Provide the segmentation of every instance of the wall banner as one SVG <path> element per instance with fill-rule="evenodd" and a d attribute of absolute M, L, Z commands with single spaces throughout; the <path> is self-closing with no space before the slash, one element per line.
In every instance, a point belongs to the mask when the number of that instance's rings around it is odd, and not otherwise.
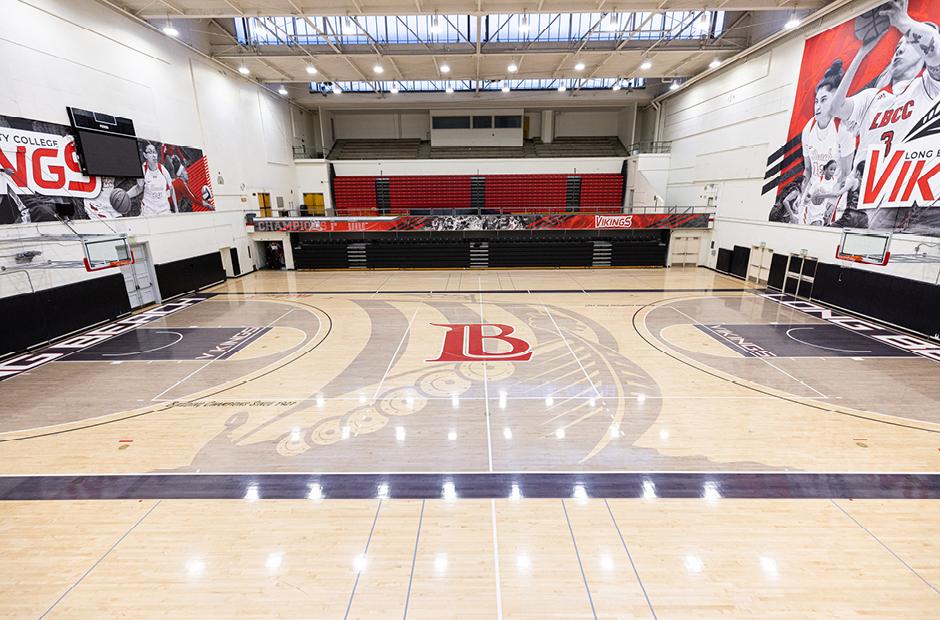
<path fill-rule="evenodd" d="M 0 225 L 50 221 L 56 221 L 57 210 L 72 214 L 71 219 L 103 219 L 216 210 L 207 160 L 200 149 L 138 139 L 138 147 L 144 178 L 85 177 L 80 170 L 74 140 L 69 126 L 22 118 L 0 116 Z"/>
<path fill-rule="evenodd" d="M 893 0 L 806 40 L 791 118 L 788 142 L 768 157 L 763 193 L 776 192 L 776 199 L 768 220 L 792 224 L 892 230 L 940 236 L 940 29 L 940 4 L 934 0 Z"/>
<path fill-rule="evenodd" d="M 365 218 L 254 218 L 249 225 L 253 225 L 255 232 L 302 232 L 306 233 L 446 231 L 513 230 L 579 230 L 636 229 L 709 228 L 712 215 L 706 213 L 677 215 L 660 214 L 591 215 L 583 214 L 557 215 L 477 215 L 401 216 Z"/>

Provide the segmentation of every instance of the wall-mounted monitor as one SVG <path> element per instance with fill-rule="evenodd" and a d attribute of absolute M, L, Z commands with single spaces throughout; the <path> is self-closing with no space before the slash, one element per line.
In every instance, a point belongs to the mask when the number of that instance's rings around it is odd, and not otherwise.
<path fill-rule="evenodd" d="M 98 176 L 140 178 L 143 174 L 133 120 L 74 108 L 67 108 L 76 140 L 76 150 L 83 173 L 89 176 Z"/>

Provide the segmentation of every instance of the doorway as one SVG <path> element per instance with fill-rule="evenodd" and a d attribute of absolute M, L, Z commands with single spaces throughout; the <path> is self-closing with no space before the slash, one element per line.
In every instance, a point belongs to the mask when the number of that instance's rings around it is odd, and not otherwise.
<path fill-rule="evenodd" d="M 125 281 L 126 289 L 132 310 L 161 301 L 148 248 L 146 243 L 129 245 L 134 257 L 134 264 L 125 265 L 120 268 Z"/>
<path fill-rule="evenodd" d="M 697 266 L 699 258 L 701 235 L 692 235 L 673 232 L 671 236 L 670 261 L 670 266 Z"/>
<path fill-rule="evenodd" d="M 272 217 L 271 204 L 271 198 L 270 193 L 260 193 L 260 191 L 257 195 L 259 208 L 261 217 Z"/>
<path fill-rule="evenodd" d="M 325 208 L 324 193 L 304 193 L 301 215 L 304 216 L 325 216 Z"/>

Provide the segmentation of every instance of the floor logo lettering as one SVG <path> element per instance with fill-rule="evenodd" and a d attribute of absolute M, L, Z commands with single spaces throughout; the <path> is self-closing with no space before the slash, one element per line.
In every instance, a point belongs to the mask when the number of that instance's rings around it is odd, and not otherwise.
<path fill-rule="evenodd" d="M 439 358 L 426 360 L 430 362 L 510 361 L 529 361 L 532 356 L 531 346 L 523 339 L 513 336 L 514 328 L 508 325 L 480 323 L 476 324 L 463 323 L 459 324 L 431 324 L 434 326 L 447 328 Z M 500 352 L 486 351 L 485 340 L 495 340 L 509 345 L 511 350 Z M 484 334 L 484 328 L 495 328 L 499 332 L 495 334 Z"/>

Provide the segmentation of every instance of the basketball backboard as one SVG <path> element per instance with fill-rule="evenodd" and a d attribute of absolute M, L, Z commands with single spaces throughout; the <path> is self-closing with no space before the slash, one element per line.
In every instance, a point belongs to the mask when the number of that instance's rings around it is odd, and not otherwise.
<path fill-rule="evenodd" d="M 841 241 L 837 247 L 835 257 L 840 260 L 873 265 L 886 265 L 890 258 L 890 252 L 891 234 L 868 231 L 863 232 L 848 230 L 843 230 Z"/>
<path fill-rule="evenodd" d="M 128 244 L 126 236 L 116 235 L 81 239 L 85 256 L 84 261 L 85 269 L 89 272 L 131 264 L 135 261 Z"/>

